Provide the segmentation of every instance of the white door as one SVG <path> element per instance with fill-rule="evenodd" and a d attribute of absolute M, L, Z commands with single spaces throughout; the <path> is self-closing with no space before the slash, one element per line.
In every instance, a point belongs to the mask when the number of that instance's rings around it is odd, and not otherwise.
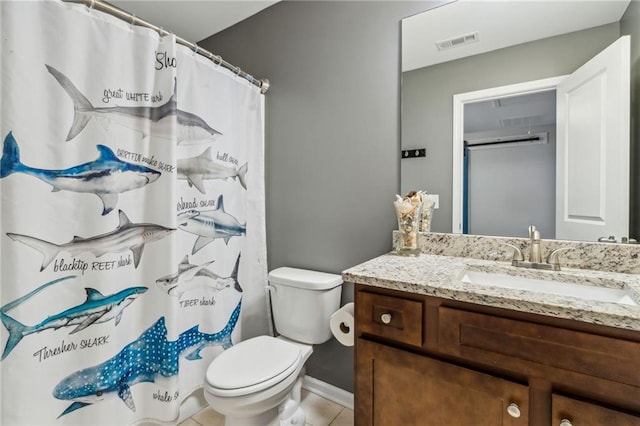
<path fill-rule="evenodd" d="M 594 241 L 600 237 L 613 235 L 618 239 L 628 236 L 629 216 L 629 183 L 630 73 L 630 36 L 623 36 L 577 70 L 558 85 L 557 92 L 556 223 L 556 239 Z"/>

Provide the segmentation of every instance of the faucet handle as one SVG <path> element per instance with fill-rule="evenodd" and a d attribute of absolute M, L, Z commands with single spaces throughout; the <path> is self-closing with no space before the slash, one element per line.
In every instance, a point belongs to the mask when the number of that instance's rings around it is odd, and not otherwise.
<path fill-rule="evenodd" d="M 514 265 L 519 261 L 524 261 L 524 257 L 521 251 L 517 246 L 511 244 L 505 243 L 501 243 L 504 245 L 511 247 L 513 250 L 512 261 L 512 265 Z"/>
<path fill-rule="evenodd" d="M 547 259 L 547 263 L 553 266 L 553 270 L 557 271 L 560 270 L 559 256 L 560 252 L 570 250 L 570 248 L 559 248 L 554 250 L 548 255 Z"/>

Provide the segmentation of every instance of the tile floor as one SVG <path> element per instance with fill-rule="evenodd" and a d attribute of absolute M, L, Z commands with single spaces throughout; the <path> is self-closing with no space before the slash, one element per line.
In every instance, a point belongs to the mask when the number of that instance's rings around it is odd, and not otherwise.
<path fill-rule="evenodd" d="M 351 426 L 354 424 L 353 415 L 353 411 L 331 401 L 325 399 L 304 389 L 302 389 L 301 404 L 306 414 L 306 426 Z M 179 426 L 223 426 L 223 418 L 221 415 L 210 408 L 206 408 L 182 422 Z"/>

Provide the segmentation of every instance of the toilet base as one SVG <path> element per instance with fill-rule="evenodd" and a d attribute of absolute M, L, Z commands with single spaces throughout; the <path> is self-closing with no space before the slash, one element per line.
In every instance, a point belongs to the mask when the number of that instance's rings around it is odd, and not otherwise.
<path fill-rule="evenodd" d="M 294 413 L 289 418 L 280 420 L 279 426 L 304 426 L 306 421 L 306 416 L 302 408 L 298 406 Z"/>
<path fill-rule="evenodd" d="M 305 426 L 306 416 L 301 407 L 298 407 L 291 417 L 282 420 L 277 408 L 271 410 L 258 416 L 250 418 L 234 418 L 226 417 L 224 425 L 227 426 Z"/>
<path fill-rule="evenodd" d="M 268 411 L 257 416 L 252 417 L 248 418 L 234 418 L 227 416 L 224 423 L 225 426 L 278 426 L 280 425 L 278 409 L 275 408 Z"/>

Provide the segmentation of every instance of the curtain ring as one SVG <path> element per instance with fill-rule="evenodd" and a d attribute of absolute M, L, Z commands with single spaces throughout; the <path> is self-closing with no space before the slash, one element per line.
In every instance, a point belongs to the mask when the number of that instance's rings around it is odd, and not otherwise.
<path fill-rule="evenodd" d="M 237 77 L 238 76 L 239 76 L 241 72 L 241 68 L 240 67 L 236 67 L 235 73 Z"/>
<path fill-rule="evenodd" d="M 131 17 L 130 26 L 131 30 L 133 30 L 135 25 L 136 19 L 136 18 L 135 14 L 132 14 Z"/>
<path fill-rule="evenodd" d="M 222 62 L 222 57 L 219 55 L 215 55 L 214 58 L 214 64 L 218 66 L 220 66 Z M 216 60 L 218 60 L 217 64 L 216 61 Z"/>
<path fill-rule="evenodd" d="M 199 48 L 199 46 L 194 41 L 194 47 L 195 45 L 193 53 L 194 56 L 198 54 Z"/>
<path fill-rule="evenodd" d="M 93 9 L 95 4 L 95 0 L 91 0 L 89 7 L 89 13 L 91 13 Z"/>

